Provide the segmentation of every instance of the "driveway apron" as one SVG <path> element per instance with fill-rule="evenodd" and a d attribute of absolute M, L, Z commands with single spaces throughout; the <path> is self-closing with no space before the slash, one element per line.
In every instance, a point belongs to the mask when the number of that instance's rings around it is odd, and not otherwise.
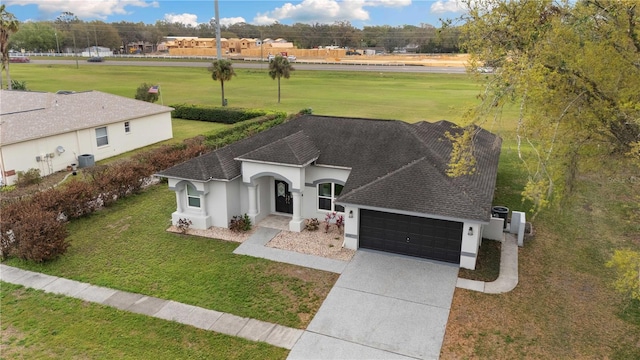
<path fill-rule="evenodd" d="M 359 250 L 343 272 L 307 329 L 290 352 L 289 359 L 438 359 L 441 348 L 458 275 L 458 266 L 435 261 L 368 250 Z"/>

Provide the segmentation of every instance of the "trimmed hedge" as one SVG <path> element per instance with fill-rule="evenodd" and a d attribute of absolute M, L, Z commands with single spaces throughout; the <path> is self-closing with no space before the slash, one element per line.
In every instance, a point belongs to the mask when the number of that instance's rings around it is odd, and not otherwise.
<path fill-rule="evenodd" d="M 189 120 L 194 120 L 212 122 L 227 124 L 232 124 L 266 115 L 270 112 L 257 109 L 232 108 L 185 104 L 169 105 L 175 109 L 172 112 L 172 117 Z"/>
<path fill-rule="evenodd" d="M 287 114 L 283 112 L 279 112 L 274 114 L 262 116 L 249 121 L 245 121 L 230 128 L 210 134 L 205 135 L 205 145 L 209 148 L 213 150 L 220 148 L 258 133 L 273 127 L 282 123 L 287 119 Z"/>

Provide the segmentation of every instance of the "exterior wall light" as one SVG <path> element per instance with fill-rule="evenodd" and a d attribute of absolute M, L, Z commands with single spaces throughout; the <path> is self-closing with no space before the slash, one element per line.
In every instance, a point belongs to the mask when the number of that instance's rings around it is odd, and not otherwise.
<path fill-rule="evenodd" d="M 469 226 L 468 235 L 472 236 L 474 234 L 473 229 L 474 228 L 470 227 Z"/>
<path fill-rule="evenodd" d="M 349 213 L 348 217 L 351 218 L 353 218 L 353 210 L 350 210 Z"/>

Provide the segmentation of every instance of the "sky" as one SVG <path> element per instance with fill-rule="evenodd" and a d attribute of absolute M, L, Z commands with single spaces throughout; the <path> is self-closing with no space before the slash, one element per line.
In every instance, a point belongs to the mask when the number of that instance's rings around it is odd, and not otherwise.
<path fill-rule="evenodd" d="M 277 22 L 290 25 L 296 23 L 318 23 L 329 24 L 339 21 L 348 21 L 355 27 L 386 25 L 392 26 L 429 24 L 439 27 L 440 23 L 439 19 L 455 18 L 462 15 L 461 0 L 314 0 L 292 1 L 262 0 L 219 0 L 220 23 L 226 25 L 241 22 L 257 25 L 267 25 Z M 83 21 L 100 20 L 106 22 L 141 22 L 152 24 L 159 20 L 184 23 L 196 26 L 200 23 L 206 23 L 215 17 L 214 0 L 177 0 L 172 1 L 158 0 L 3 0 L 7 11 L 14 14 L 20 22 L 53 20 L 63 12 L 67 11 L 71 12 Z"/>

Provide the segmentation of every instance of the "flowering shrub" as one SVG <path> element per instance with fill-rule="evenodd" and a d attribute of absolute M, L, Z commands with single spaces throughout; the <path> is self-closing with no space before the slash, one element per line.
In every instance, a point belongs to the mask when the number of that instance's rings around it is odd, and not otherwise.
<path fill-rule="evenodd" d="M 331 212 L 333 213 L 328 213 L 325 217 L 324 225 L 325 227 L 325 232 L 328 232 L 331 226 L 331 225 L 335 225 L 340 233 L 341 232 L 342 232 L 344 225 L 344 217 L 343 215 L 339 215 L 335 212 Z"/>

